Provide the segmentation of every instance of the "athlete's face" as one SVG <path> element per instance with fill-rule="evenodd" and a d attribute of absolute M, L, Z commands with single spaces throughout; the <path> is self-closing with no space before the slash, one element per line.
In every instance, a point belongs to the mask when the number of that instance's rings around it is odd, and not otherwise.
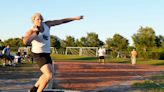
<path fill-rule="evenodd" d="M 34 24 L 34 25 L 38 26 L 42 26 L 41 25 L 42 20 L 40 16 L 36 16 L 33 22 Z"/>

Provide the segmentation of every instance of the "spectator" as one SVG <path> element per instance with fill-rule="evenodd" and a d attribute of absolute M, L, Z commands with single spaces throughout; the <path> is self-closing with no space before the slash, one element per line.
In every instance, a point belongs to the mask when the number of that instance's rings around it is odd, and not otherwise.
<path fill-rule="evenodd" d="M 10 46 L 8 44 L 3 50 L 2 52 L 3 56 L 3 60 L 4 58 L 3 62 L 3 66 L 7 65 L 6 64 L 6 61 L 9 61 L 9 65 L 13 65 L 13 61 L 12 57 L 10 53 Z"/>
<path fill-rule="evenodd" d="M 98 51 L 99 59 L 100 64 L 101 62 L 104 63 L 105 61 L 105 56 L 106 52 L 105 48 L 101 47 L 100 47 Z"/>
<path fill-rule="evenodd" d="M 20 53 L 16 53 L 16 55 L 14 57 L 14 62 L 17 63 L 21 63 L 21 58 L 19 54 Z"/>
<path fill-rule="evenodd" d="M 131 64 L 134 65 L 136 64 L 136 60 L 137 52 L 134 48 L 131 52 Z"/>
<path fill-rule="evenodd" d="M 17 54 L 19 57 L 21 54 L 21 50 L 19 46 Z"/>

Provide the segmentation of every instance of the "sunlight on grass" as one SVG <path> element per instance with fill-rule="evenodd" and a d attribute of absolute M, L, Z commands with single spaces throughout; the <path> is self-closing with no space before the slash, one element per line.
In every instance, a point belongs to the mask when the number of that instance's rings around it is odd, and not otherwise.
<path fill-rule="evenodd" d="M 52 59 L 57 60 L 70 60 L 74 61 L 78 60 L 90 62 L 98 62 L 98 57 L 93 57 L 85 56 L 71 55 L 65 55 L 57 54 L 53 54 L 51 55 Z M 160 66 L 164 65 L 164 60 L 151 60 L 137 59 L 137 64 L 138 64 L 141 65 L 139 64 L 145 65 L 143 64 L 150 65 Z M 125 63 L 130 64 L 131 63 L 130 58 L 113 58 L 105 57 L 105 62 L 108 63 Z"/>
<path fill-rule="evenodd" d="M 133 84 L 133 87 L 139 88 L 150 89 L 161 88 L 161 86 L 164 86 L 164 83 L 160 83 L 159 82 L 160 86 L 156 84 L 154 83 L 156 82 L 149 81 L 145 81 L 143 82 L 138 82 Z"/>
<path fill-rule="evenodd" d="M 69 55 L 64 55 L 58 54 L 54 54 L 50 56 L 52 57 L 52 58 L 56 60 L 80 60 L 80 58 L 89 58 L 85 56 Z"/>
<path fill-rule="evenodd" d="M 140 92 L 146 92 L 144 91 L 149 92 L 164 92 L 164 75 L 155 75 L 157 76 L 153 76 L 149 79 L 151 80 L 142 81 L 144 82 L 137 82 L 133 84 L 132 83 L 132 87 L 137 88 L 135 89 L 143 90 L 141 91 L 137 91 Z"/>
<path fill-rule="evenodd" d="M 163 79 L 164 81 L 164 74 L 162 75 L 160 75 L 152 76 L 153 79 Z"/>
<path fill-rule="evenodd" d="M 156 65 L 156 66 L 159 65 L 164 65 L 164 60 L 141 60 L 136 62 L 138 63 L 136 64 L 143 64 Z"/>

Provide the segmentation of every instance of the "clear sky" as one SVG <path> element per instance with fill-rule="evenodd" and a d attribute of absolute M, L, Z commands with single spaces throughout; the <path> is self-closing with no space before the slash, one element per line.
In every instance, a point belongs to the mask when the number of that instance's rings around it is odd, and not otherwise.
<path fill-rule="evenodd" d="M 65 37 L 69 35 L 74 37 L 77 39 L 87 35 L 88 32 L 94 32 L 98 34 L 99 35 L 99 39 L 105 42 L 105 41 L 108 37 L 112 38 L 114 34 L 118 33 L 126 38 L 132 43 L 132 41 L 131 36 L 136 33 L 140 26 L 144 26 L 143 27 L 147 26 L 152 27 L 155 31 L 157 36 L 158 35 L 164 35 L 164 0 L 1 0 L 0 5 L 0 39 L 4 40 L 9 38 L 22 37 L 27 30 L 32 26 L 31 17 L 35 12 L 40 12 L 43 16 L 45 20 L 61 19 L 64 18 L 77 16 L 82 15 L 84 16 L 84 19 L 80 21 L 76 21 L 66 24 L 57 26 L 52 28 L 51 30 L 51 34 L 60 37 L 61 39 L 65 39 Z"/>

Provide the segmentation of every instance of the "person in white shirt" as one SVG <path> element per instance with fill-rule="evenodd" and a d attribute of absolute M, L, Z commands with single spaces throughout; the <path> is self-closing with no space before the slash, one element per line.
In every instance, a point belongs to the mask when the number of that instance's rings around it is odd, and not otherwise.
<path fill-rule="evenodd" d="M 20 53 L 16 53 L 16 55 L 14 57 L 14 63 L 21 63 L 21 58 L 19 54 Z"/>
<path fill-rule="evenodd" d="M 98 51 L 99 59 L 99 63 L 102 63 L 100 62 L 104 63 L 105 62 L 105 58 L 106 52 L 105 48 L 101 47 L 100 47 Z"/>
<path fill-rule="evenodd" d="M 50 29 L 53 25 L 54 26 L 70 22 L 76 20 L 80 20 L 84 17 L 83 16 L 79 16 L 71 18 L 66 18 L 58 20 L 54 20 L 44 21 L 43 23 L 43 18 L 41 14 L 39 13 L 35 13 L 32 17 L 33 26 L 26 32 L 24 38 L 23 36 L 23 40 L 24 44 L 28 45 L 30 44 L 32 45 L 32 49 L 31 49 L 33 54 L 33 58 L 34 60 L 38 65 L 39 66 L 42 73 L 42 74 L 38 80 L 35 84 L 30 90 L 30 92 L 42 92 L 43 90 L 51 79 L 53 78 L 53 72 L 52 61 L 50 55 Z"/>

